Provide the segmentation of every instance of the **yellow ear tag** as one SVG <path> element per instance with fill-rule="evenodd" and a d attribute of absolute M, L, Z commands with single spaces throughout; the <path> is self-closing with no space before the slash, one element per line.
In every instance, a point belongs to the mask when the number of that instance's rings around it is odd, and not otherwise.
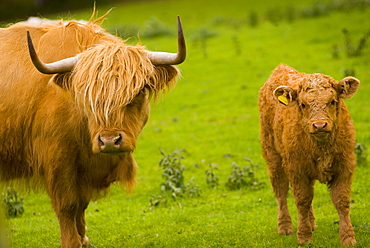
<path fill-rule="evenodd" d="M 278 98 L 279 101 L 283 104 L 287 106 L 289 102 L 288 101 L 287 96 L 288 92 L 284 91 L 283 95 L 280 95 Z"/>
<path fill-rule="evenodd" d="M 346 88 L 347 90 L 351 87 L 350 86 L 349 84 L 346 84 Z"/>

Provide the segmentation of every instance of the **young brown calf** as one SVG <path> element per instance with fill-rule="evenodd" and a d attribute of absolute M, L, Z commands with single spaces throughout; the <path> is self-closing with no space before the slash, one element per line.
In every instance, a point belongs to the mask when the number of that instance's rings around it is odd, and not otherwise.
<path fill-rule="evenodd" d="M 312 206 L 312 202 L 314 194 L 314 184 L 316 180 L 328 185 L 333 203 L 337 209 L 340 220 L 340 238 L 343 245 L 356 245 L 354 232 L 349 216 L 350 206 L 351 184 L 356 164 L 354 149 L 355 145 L 355 129 L 348 111 L 343 99 L 350 98 L 357 92 L 360 82 L 355 77 L 347 77 L 338 82 L 328 76 L 319 73 L 311 74 L 300 73 L 291 67 L 282 64 L 276 68 L 259 93 L 259 102 L 261 133 L 261 143 L 264 157 L 268 166 L 272 185 L 278 204 L 278 233 L 282 235 L 292 235 L 292 225 L 286 199 L 288 192 L 289 184 L 291 185 L 296 205 L 298 209 L 298 228 L 297 232 L 299 245 L 312 241 L 312 232 L 316 227 Z"/>

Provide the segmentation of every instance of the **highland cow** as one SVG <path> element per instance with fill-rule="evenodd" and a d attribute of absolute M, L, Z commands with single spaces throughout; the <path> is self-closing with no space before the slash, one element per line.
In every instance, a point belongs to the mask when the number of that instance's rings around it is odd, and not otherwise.
<path fill-rule="evenodd" d="M 84 212 L 91 200 L 103 196 L 112 182 L 119 182 L 129 190 L 134 186 L 137 167 L 133 154 L 137 139 L 149 116 L 149 103 L 152 96 L 156 97 L 162 92 L 175 84 L 179 71 L 173 65 L 182 63 L 185 59 L 186 50 L 180 20 L 178 22 L 178 41 L 179 47 L 177 53 L 154 52 L 148 51 L 142 46 L 129 46 L 121 39 L 105 32 L 98 23 L 102 18 L 84 23 L 72 21 L 68 22 L 58 21 L 22 22 L 0 30 L 0 120 L 0 173 L 3 181 L 31 182 L 31 185 L 44 187 L 50 198 L 60 226 L 62 248 L 76 248 L 88 245 L 89 241 L 85 234 L 85 221 Z"/>
<path fill-rule="evenodd" d="M 355 234 L 350 219 L 350 200 L 352 179 L 356 164 L 355 153 L 355 129 L 349 113 L 343 99 L 351 98 L 357 91 L 360 81 L 353 77 L 347 77 L 338 82 L 329 76 L 317 73 L 313 74 L 301 73 L 290 67 L 282 64 L 276 68 L 259 93 L 259 102 L 261 133 L 261 143 L 264 157 L 268 166 L 271 182 L 278 204 L 278 233 L 282 235 L 292 235 L 292 224 L 286 200 L 290 183 L 298 212 L 298 228 L 297 232 L 299 245 L 312 241 L 312 232 L 316 227 L 312 204 L 314 193 L 314 184 L 316 180 L 328 185 L 332 201 L 337 210 L 340 219 L 339 224 L 340 229 L 339 236 L 343 245 L 356 245 Z"/>

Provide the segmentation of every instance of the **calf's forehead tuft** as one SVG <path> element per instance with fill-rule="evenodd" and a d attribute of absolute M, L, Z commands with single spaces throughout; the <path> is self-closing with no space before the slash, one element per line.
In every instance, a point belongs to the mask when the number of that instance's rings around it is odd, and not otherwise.
<path fill-rule="evenodd" d="M 313 89 L 318 89 L 316 90 L 331 88 L 335 88 L 337 83 L 334 79 L 329 76 L 318 73 L 314 73 L 316 74 L 306 74 L 306 77 L 303 78 L 300 84 L 300 87 L 302 91 L 307 91 Z"/>

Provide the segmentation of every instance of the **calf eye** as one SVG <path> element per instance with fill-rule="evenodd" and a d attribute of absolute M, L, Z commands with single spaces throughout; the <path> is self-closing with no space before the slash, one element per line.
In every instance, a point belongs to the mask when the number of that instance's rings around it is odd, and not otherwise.
<path fill-rule="evenodd" d="M 304 108 L 307 106 L 303 103 L 301 103 L 301 107 Z"/>
<path fill-rule="evenodd" d="M 331 105 L 335 105 L 336 103 L 335 99 L 334 101 L 333 99 L 331 102 Z"/>

